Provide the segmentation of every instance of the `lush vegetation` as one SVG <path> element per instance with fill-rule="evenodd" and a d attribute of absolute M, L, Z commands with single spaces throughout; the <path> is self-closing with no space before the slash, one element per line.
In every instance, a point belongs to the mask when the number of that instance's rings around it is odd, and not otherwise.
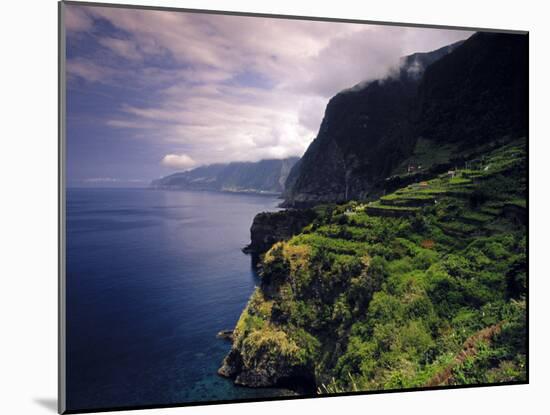
<path fill-rule="evenodd" d="M 343 391 L 389 389 L 428 386 L 519 381 L 526 379 L 526 205 L 526 140 L 519 140 L 485 154 L 479 166 L 441 175 L 426 182 L 410 185 L 369 204 L 351 203 L 318 207 L 316 219 L 288 242 L 278 242 L 266 253 L 262 263 L 262 283 L 252 297 L 235 330 L 235 346 L 250 367 L 260 355 L 269 355 L 310 371 L 320 393 Z"/>

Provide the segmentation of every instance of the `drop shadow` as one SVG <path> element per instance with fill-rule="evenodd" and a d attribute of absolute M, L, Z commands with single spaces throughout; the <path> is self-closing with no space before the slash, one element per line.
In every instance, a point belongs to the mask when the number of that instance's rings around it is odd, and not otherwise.
<path fill-rule="evenodd" d="M 57 413 L 57 399 L 53 398 L 35 398 L 34 401 L 37 404 L 51 411 L 52 412 Z"/>

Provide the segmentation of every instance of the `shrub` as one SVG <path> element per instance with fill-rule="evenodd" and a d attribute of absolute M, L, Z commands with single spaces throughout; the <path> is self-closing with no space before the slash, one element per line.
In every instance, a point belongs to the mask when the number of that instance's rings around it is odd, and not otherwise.
<path fill-rule="evenodd" d="M 284 255 L 284 243 L 276 243 L 266 254 L 263 263 L 263 269 L 261 274 L 262 282 L 264 285 L 279 284 L 285 281 L 290 272 L 290 264 Z"/>

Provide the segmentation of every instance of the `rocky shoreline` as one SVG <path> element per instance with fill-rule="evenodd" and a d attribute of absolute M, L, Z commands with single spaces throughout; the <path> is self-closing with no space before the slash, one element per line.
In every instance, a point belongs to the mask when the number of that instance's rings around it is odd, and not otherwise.
<path fill-rule="evenodd" d="M 247 334 L 239 330 L 242 319 L 255 312 L 248 305 L 234 330 L 222 330 L 217 334 L 217 338 L 231 341 L 233 345 L 218 371 L 219 375 L 233 380 L 236 385 L 255 388 L 274 387 L 288 389 L 289 393 L 314 394 L 316 390 L 315 380 L 312 374 L 312 368 L 287 358 L 283 353 L 267 353 L 267 349 L 272 345 L 266 344 L 266 350 L 250 350 L 243 342 Z M 302 231 L 304 227 L 312 222 L 318 216 L 313 209 L 289 209 L 277 212 L 266 212 L 257 214 L 250 229 L 251 243 L 242 249 L 243 253 L 252 255 L 256 265 L 262 274 L 262 256 L 277 242 L 285 241 Z M 264 280 L 261 288 L 263 292 L 270 292 Z"/>
<path fill-rule="evenodd" d="M 223 331 L 219 331 L 216 337 L 219 339 L 227 340 L 228 341 L 233 342 L 234 338 L 233 337 L 233 330 L 221 330 Z"/>
<path fill-rule="evenodd" d="M 248 362 L 237 348 L 233 348 L 225 358 L 222 365 L 218 370 L 218 375 L 232 379 L 236 385 L 255 388 L 270 387 L 278 387 L 288 389 L 296 393 L 302 394 L 314 394 L 316 390 L 316 386 L 315 381 L 312 377 L 309 368 L 293 366 L 282 356 L 275 356 L 265 353 L 257 355 L 259 359 Z"/>

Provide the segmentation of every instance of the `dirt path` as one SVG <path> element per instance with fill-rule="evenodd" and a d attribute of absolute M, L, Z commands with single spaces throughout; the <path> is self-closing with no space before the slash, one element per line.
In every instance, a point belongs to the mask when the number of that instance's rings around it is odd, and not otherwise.
<path fill-rule="evenodd" d="M 468 338 L 464 343 L 461 351 L 449 365 L 430 379 L 424 386 L 430 387 L 446 385 L 452 376 L 453 369 L 461 364 L 469 357 L 475 356 L 477 352 L 477 348 L 476 345 L 480 342 L 490 343 L 493 337 L 501 331 L 503 321 L 496 324 L 485 328 L 477 332 Z"/>

